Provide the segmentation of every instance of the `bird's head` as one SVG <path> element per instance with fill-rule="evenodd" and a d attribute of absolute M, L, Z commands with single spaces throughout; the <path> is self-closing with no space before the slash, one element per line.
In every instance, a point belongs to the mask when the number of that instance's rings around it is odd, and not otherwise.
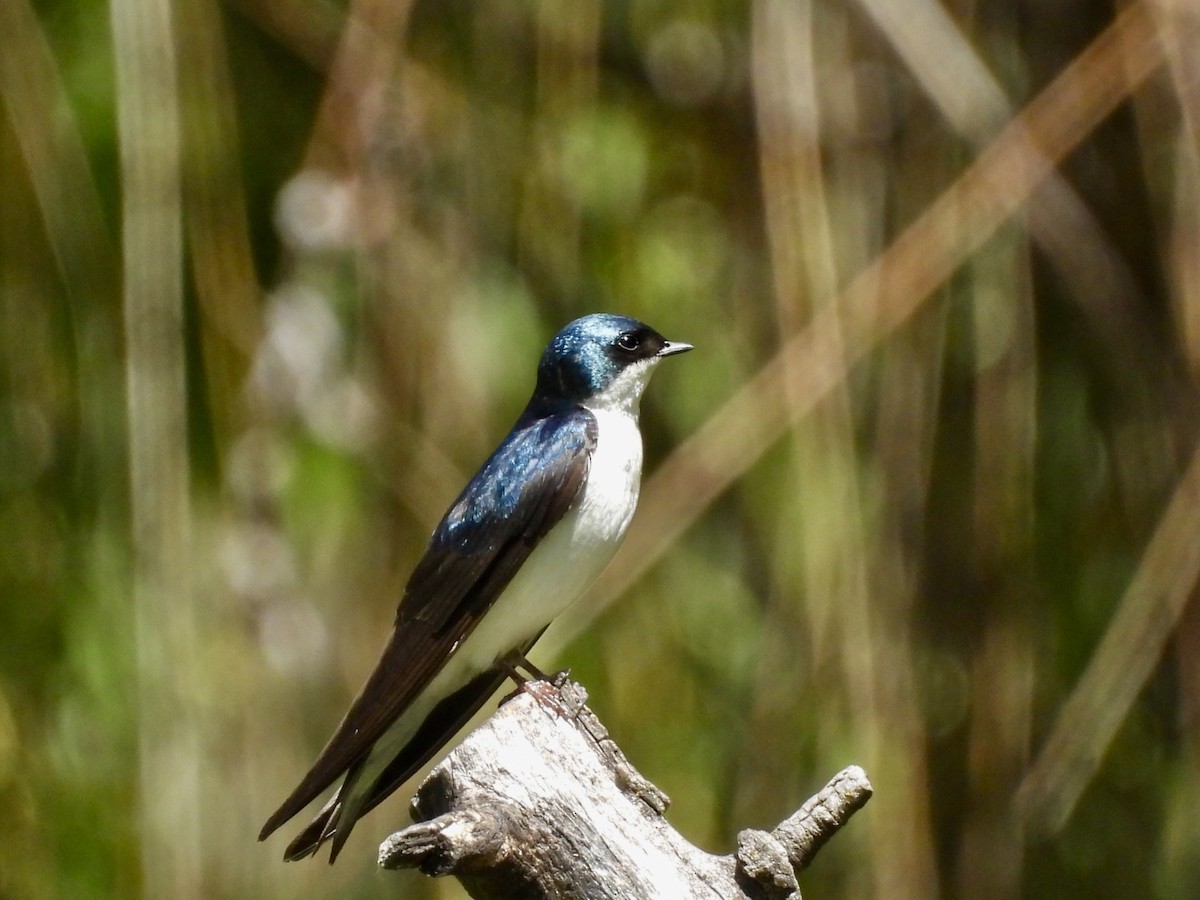
<path fill-rule="evenodd" d="M 548 404 L 575 403 L 594 409 L 623 409 L 636 412 L 639 400 L 653 370 L 662 358 L 691 350 L 691 344 L 668 341 L 652 328 L 633 318 L 610 314 L 591 314 L 573 321 L 560 330 L 547 347 L 540 361 L 535 399 Z"/>

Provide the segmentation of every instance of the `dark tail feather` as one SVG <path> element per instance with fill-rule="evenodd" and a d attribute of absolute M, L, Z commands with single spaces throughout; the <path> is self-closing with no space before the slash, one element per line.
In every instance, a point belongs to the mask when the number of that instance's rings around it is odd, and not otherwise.
<path fill-rule="evenodd" d="M 358 817 L 351 809 L 351 816 L 346 816 L 342 797 L 348 796 L 361 771 L 362 765 L 360 762 L 350 769 L 343 783 L 312 820 L 285 848 L 284 861 L 296 861 L 314 855 L 326 841 L 333 839 L 329 863 L 334 862 L 350 833 Z"/>
<path fill-rule="evenodd" d="M 285 848 L 284 861 L 296 861 L 314 855 L 331 834 L 340 805 L 335 798 L 323 808 L 317 815 Z"/>
<path fill-rule="evenodd" d="M 259 833 L 258 840 L 263 841 L 281 826 L 295 816 L 331 784 L 345 773 L 347 777 L 351 777 L 361 763 L 361 759 L 340 772 L 330 777 L 327 772 L 314 780 L 314 774 L 318 771 L 315 765 L 291 794 L 266 822 Z M 334 801 L 331 800 L 322 809 L 317 818 L 327 813 Z M 344 791 L 344 780 L 343 787 L 334 793 L 334 800 Z"/>
<path fill-rule="evenodd" d="M 326 842 L 334 838 L 329 863 L 333 863 L 354 825 L 354 821 L 343 821 L 343 805 L 340 798 L 345 785 L 322 808 L 313 819 L 285 848 L 284 861 L 296 861 L 315 855 Z"/>
<path fill-rule="evenodd" d="M 263 826 L 258 836 L 258 841 L 264 841 L 282 825 L 298 813 L 313 799 L 315 795 L 309 795 L 306 782 L 302 782 L 299 786 L 270 817 Z"/>
<path fill-rule="evenodd" d="M 507 676 L 499 668 L 492 668 L 481 673 L 436 705 L 407 744 L 376 778 L 368 793 L 345 810 L 340 798 L 351 796 L 349 792 L 367 759 L 365 755 L 349 767 L 342 785 L 314 818 L 285 849 L 284 861 L 295 861 L 314 855 L 325 842 L 334 839 L 329 863 L 335 860 L 357 820 L 375 807 L 430 760 L 470 719 L 503 682 Z M 258 838 L 263 840 L 311 800 L 312 795 L 306 783 L 302 783 L 266 823 Z M 536 636 L 513 651 L 525 656 L 540 635 Z"/>

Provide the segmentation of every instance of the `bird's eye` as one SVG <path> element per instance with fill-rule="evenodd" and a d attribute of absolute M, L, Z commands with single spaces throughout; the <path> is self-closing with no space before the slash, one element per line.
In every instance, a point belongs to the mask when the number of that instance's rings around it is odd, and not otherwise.
<path fill-rule="evenodd" d="M 615 346 L 624 351 L 629 352 L 636 351 L 640 345 L 640 340 L 635 333 L 630 332 L 620 335 L 615 342 Z"/>

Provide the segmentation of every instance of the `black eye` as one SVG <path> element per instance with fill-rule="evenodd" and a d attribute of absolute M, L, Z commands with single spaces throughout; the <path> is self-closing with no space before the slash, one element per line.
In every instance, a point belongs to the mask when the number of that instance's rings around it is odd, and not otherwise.
<path fill-rule="evenodd" d="M 639 347 L 641 342 L 639 337 L 635 333 L 630 332 L 620 335 L 615 342 L 615 346 L 624 351 L 629 352 L 635 352 Z"/>

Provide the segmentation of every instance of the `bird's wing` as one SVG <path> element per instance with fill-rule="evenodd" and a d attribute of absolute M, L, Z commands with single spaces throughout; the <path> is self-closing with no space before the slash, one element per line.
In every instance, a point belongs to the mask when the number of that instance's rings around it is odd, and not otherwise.
<path fill-rule="evenodd" d="M 508 676 L 501 669 L 493 667 L 481 673 L 438 703 L 403 749 L 382 771 L 354 811 L 352 820 L 344 821 L 343 795 L 353 777 L 352 773 L 322 810 L 289 844 L 284 855 L 285 860 L 294 861 L 314 854 L 326 839 L 334 839 L 329 862 L 334 861 L 356 821 L 389 796 L 437 753 L 471 718 L 496 691 Z M 520 656 L 526 654 L 540 636 L 541 632 L 517 649 Z"/>
<path fill-rule="evenodd" d="M 536 419 L 522 418 L 507 438 L 472 479 L 436 529 L 427 549 L 411 576 L 398 609 L 395 626 L 376 668 L 307 775 L 265 824 L 260 835 L 261 840 L 293 816 L 369 752 L 371 748 L 437 674 L 491 606 L 538 543 L 574 504 L 585 482 L 596 437 L 596 422 L 590 412 L 579 408 Z"/>

